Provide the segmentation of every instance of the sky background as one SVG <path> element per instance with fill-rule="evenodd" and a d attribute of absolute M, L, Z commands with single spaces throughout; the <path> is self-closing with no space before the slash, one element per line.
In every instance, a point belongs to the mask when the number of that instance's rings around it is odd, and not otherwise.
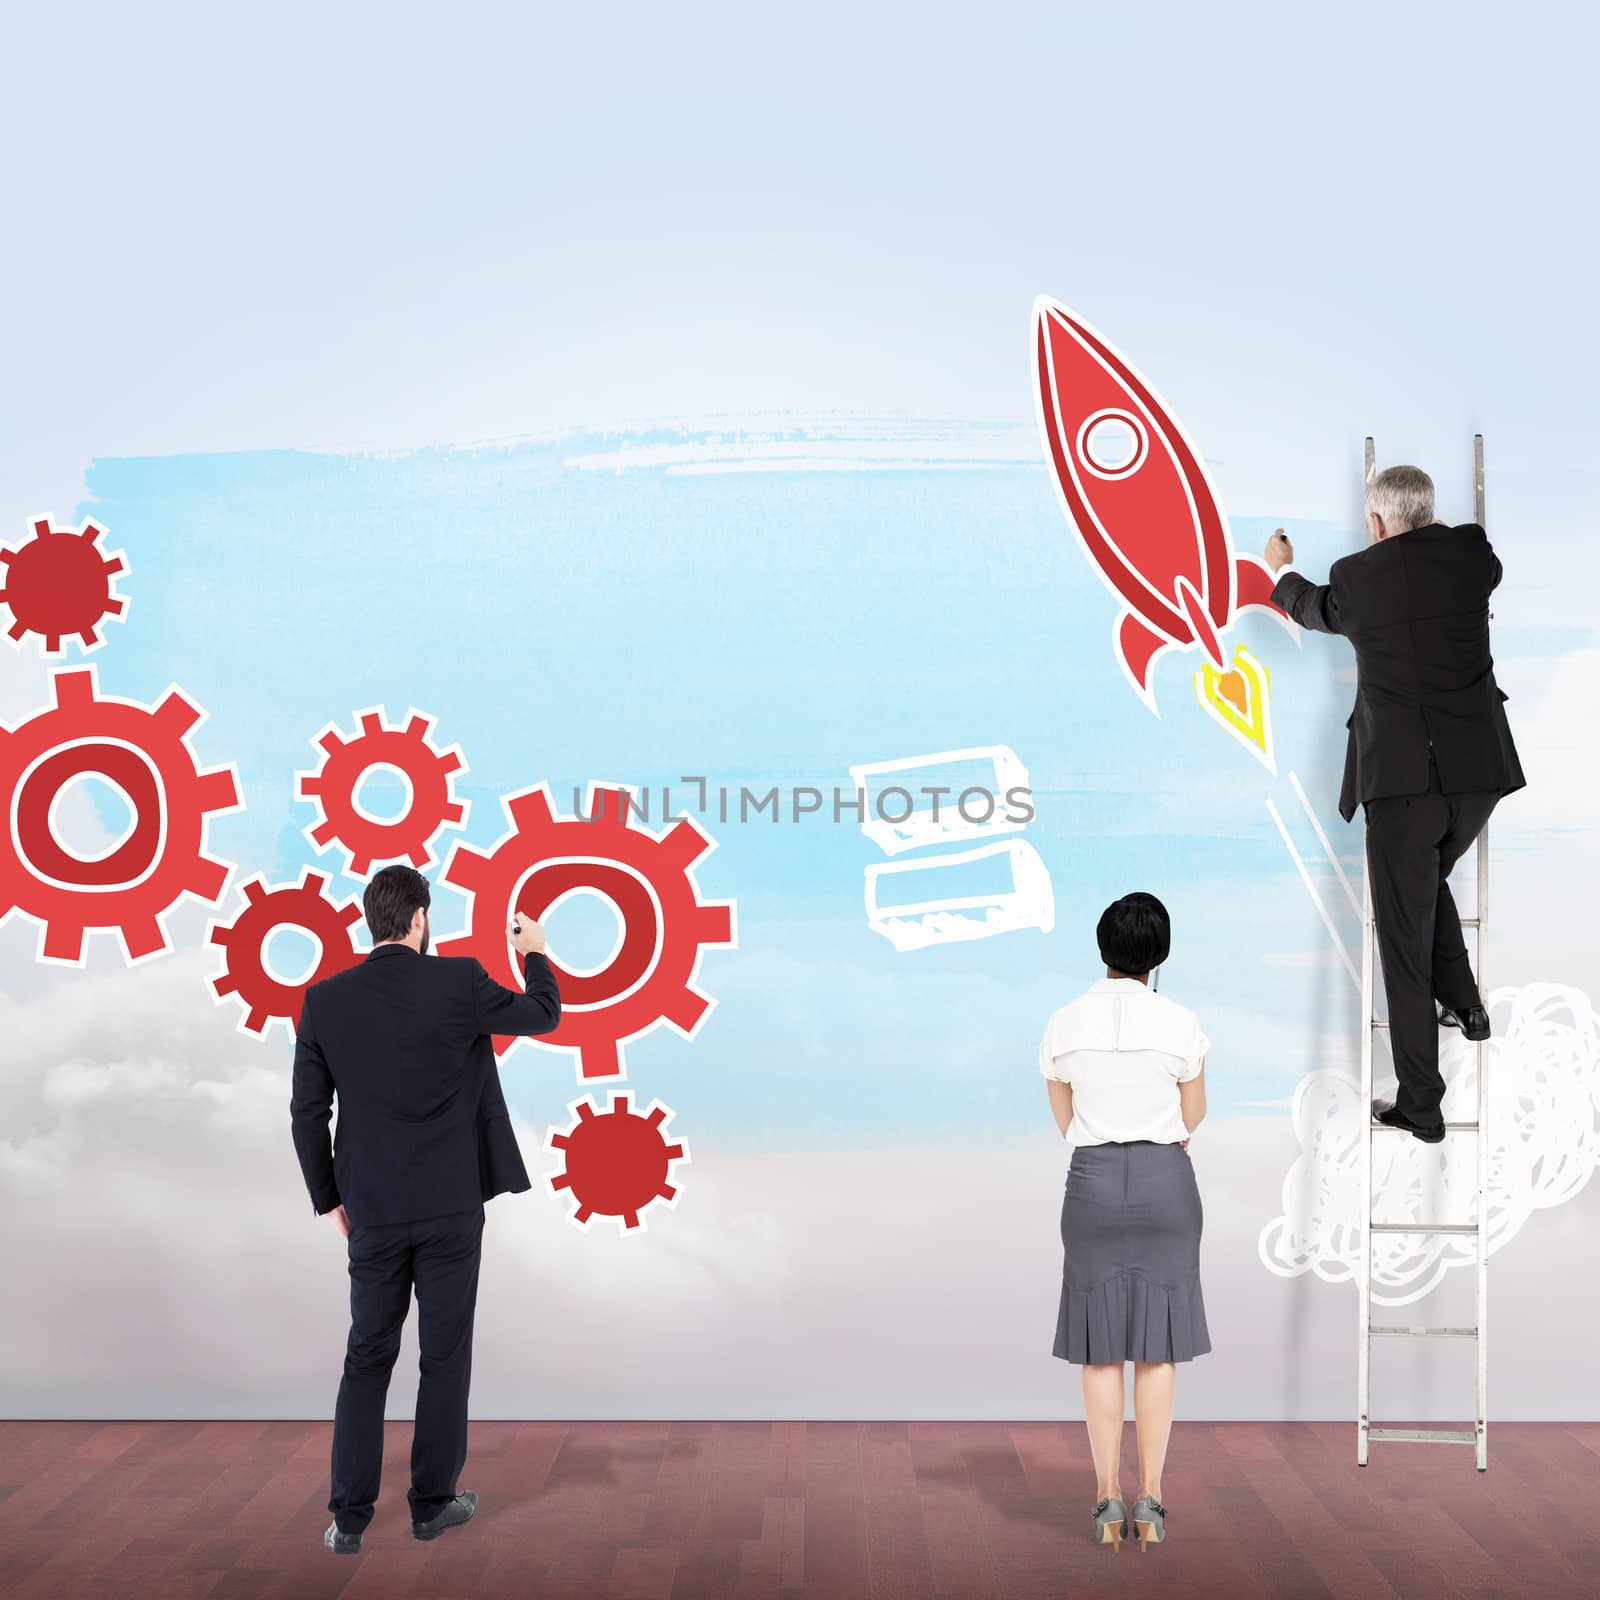
<path fill-rule="evenodd" d="M 1045 1017 L 1096 975 L 1091 928 L 1108 899 L 1145 886 L 1171 906 L 1176 946 L 1162 988 L 1202 1014 L 1217 1122 L 1248 1124 L 1210 1240 L 1235 1280 L 1297 1326 L 1336 1291 L 1270 1278 L 1253 1257 L 1294 1150 L 1288 1103 L 1304 1074 L 1353 1061 L 1357 1000 L 1265 809 L 1273 797 L 1304 851 L 1315 844 L 1286 779 L 1297 772 L 1339 850 L 1360 849 L 1333 809 L 1353 681 L 1347 647 L 1251 618 L 1232 632 L 1271 667 L 1280 777 L 1273 779 L 1199 714 L 1187 655 L 1158 668 L 1159 721 L 1138 705 L 1110 657 L 1111 602 L 1072 540 L 1039 457 L 1027 347 L 1033 297 L 1050 293 L 1098 326 L 1151 380 L 1204 453 L 1244 552 L 1283 524 L 1314 574 L 1357 540 L 1361 436 L 1434 472 L 1448 521 L 1470 516 L 1470 435 L 1487 436 L 1490 533 L 1508 569 L 1494 608 L 1497 668 L 1531 785 L 1497 816 L 1492 983 L 1595 986 L 1595 943 L 1573 929 L 1596 884 L 1591 728 L 1599 700 L 1594 221 L 1581 154 L 1593 146 L 1593 19 L 1535 4 L 1510 18 L 1351 6 L 1336 18 L 1233 5 L 1137 14 L 1108 7 L 813 8 L 803 26 L 729 6 L 620 18 L 471 5 L 456 12 L 284 6 L 257 18 L 157 5 L 135 18 L 69 6 L 7 20 L 8 56 L 27 64 L 0 105 L 0 197 L 19 228 L 0 268 L 0 531 L 14 543 L 33 514 L 96 515 L 131 559 L 132 612 L 95 659 L 107 691 L 148 699 L 176 679 L 207 708 L 201 757 L 239 762 L 249 808 L 212 828 L 218 853 L 278 880 L 312 862 L 291 782 L 320 726 L 372 703 L 426 708 L 468 756 L 472 843 L 500 834 L 499 794 L 547 778 L 561 797 L 589 779 L 831 785 L 853 764 L 1002 741 L 1030 768 L 1038 814 L 1025 833 L 1055 882 L 1057 928 L 901 955 L 865 927 L 861 872 L 882 854 L 848 822 L 715 824 L 701 891 L 739 902 L 739 949 L 707 952 L 699 982 L 719 1003 L 693 1042 L 662 1031 L 628 1048 L 629 1083 L 673 1106 L 700 1173 L 717 1170 L 752 1292 L 784 1239 L 826 1256 L 834 1224 L 767 1201 L 760 1162 L 905 1151 L 923 1185 L 1044 1137 L 1043 1167 L 1059 1164 L 1034 1058 Z M 97 937 L 87 975 L 35 969 L 31 928 L 0 928 L 0 990 L 30 1047 L 5 1086 L 8 1182 L 19 1196 L 81 1181 L 137 1103 L 160 1127 L 116 1169 L 149 1196 L 210 1192 L 194 1144 L 276 1116 L 289 1045 L 237 1037 L 182 953 L 160 991 L 177 1021 L 95 1043 L 53 1023 L 120 966 Z M 531 1130 L 566 1119 L 571 1058 L 521 1049 L 505 1066 L 507 1097 Z M 91 1311 L 48 1268 L 94 1232 L 78 1212 L 39 1242 L 39 1330 Z M 33 650 L 0 653 L 0 715 L 14 720 L 46 699 Z M 1054 1294 L 1053 1193 L 1005 1259 Z M 688 1320 L 661 1359 L 707 1405 L 714 1380 Z M 650 1232 L 666 1297 L 704 1289 L 667 1242 L 690 1202 Z M 105 1351 L 62 1357 L 61 1394 L 88 1380 L 134 1403 Z M 551 925 L 579 961 L 602 954 L 607 922 L 570 906 Z M 291 1278 L 300 1198 L 283 1152 L 248 1170 L 291 1191 L 278 1251 Z M 607 1315 L 609 1243 L 568 1305 L 577 1323 Z M 801 1385 L 870 1407 L 870 1371 L 833 1390 L 826 1353 Z M 1214 1405 L 1245 1410 L 1251 1363 L 1236 1344 Z M 911 1169 L 886 1167 L 839 1189 L 877 1207 Z M 122 1250 L 153 1238 L 155 1209 L 117 1222 Z M 198 952 L 205 917 L 190 907 L 172 922 L 179 945 Z M 682 470 L 737 435 L 732 471 Z M 212 1083 L 227 1089 L 224 1121 L 190 1121 Z M 318 1391 L 286 1376 L 269 1403 L 292 1410 Z M 911 1387 L 936 1416 L 945 1380 L 931 1367 Z M 435 933 L 456 932 L 462 902 L 441 891 Z M 818 1305 L 803 1326 L 842 1339 L 843 1322 Z M 644 1391 L 614 1397 L 620 1415 L 650 1410 Z M 1538 1218 L 1506 1251 L 1541 1249 Z M 904 1260 L 939 1251 L 911 1230 Z"/>

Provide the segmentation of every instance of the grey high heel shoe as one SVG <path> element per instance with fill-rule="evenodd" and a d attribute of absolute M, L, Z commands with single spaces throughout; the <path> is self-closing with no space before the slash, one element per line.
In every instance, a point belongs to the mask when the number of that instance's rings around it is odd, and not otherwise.
<path fill-rule="evenodd" d="M 1127 1536 L 1127 1506 L 1120 1498 L 1103 1498 L 1095 1505 L 1092 1515 L 1095 1542 L 1113 1544 L 1114 1552 L 1120 1552 L 1120 1541 Z"/>
<path fill-rule="evenodd" d="M 1149 1542 L 1162 1542 L 1165 1537 L 1165 1524 L 1166 1508 L 1151 1496 L 1141 1496 L 1135 1501 L 1132 1511 L 1133 1526 L 1140 1543 L 1141 1552 L 1145 1551 Z"/>

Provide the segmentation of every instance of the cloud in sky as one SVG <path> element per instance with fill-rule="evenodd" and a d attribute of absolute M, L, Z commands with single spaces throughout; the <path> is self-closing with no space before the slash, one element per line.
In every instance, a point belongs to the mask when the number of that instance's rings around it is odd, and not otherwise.
<path fill-rule="evenodd" d="M 1059 1284 L 1058 1210 L 1067 1154 L 1039 1101 L 1033 1135 L 980 1148 L 696 1152 L 679 1206 L 639 1238 L 573 1229 L 540 1180 L 560 1159 L 540 1152 L 542 1128 L 520 1126 L 537 1191 L 490 1205 L 473 1402 L 478 1416 L 1052 1416 L 1077 1414 L 1071 1375 L 1048 1354 Z M 0 1146 L 0 1208 L 27 1221 L 8 1243 L 9 1316 L 0 1328 L 0 1414 L 92 1416 L 327 1416 L 342 1352 L 347 1288 L 338 1240 L 311 1215 L 287 1134 L 287 1070 L 235 1032 L 226 1013 L 187 1004 L 208 963 L 188 951 L 136 972 L 83 973 L 30 999 L 6 998 L 0 1022 L 18 1043 Z M 1287 1120 L 1270 1116 L 1208 1122 L 1193 1145 L 1206 1208 L 1205 1283 L 1217 1352 L 1184 1374 L 1182 1403 L 1189 1416 L 1344 1415 L 1352 1360 L 1348 1289 L 1266 1274 L 1253 1247 L 1295 1148 Z M 1539 1338 L 1548 1261 L 1581 1250 L 1600 1216 L 1595 1187 L 1541 1218 L 1496 1257 L 1496 1335 L 1510 1346 Z M 1497 1379 L 1498 1406 L 1522 1416 L 1570 1415 L 1571 1387 L 1549 1364 L 1521 1363 Z M 1460 1397 L 1419 1370 L 1417 1412 L 1448 1417 Z M 408 1414 L 415 1366 L 409 1339 L 392 1390 L 392 1414 Z M 1600 1313 L 1600 1289 L 1581 1280 L 1570 1285 L 1576 1314 Z"/>
<path fill-rule="evenodd" d="M 1539 1210 L 1567 1204 L 1586 1188 L 1600 1158 L 1600 1025 L 1586 994 L 1556 984 L 1494 990 L 1488 999 L 1494 1035 L 1488 1048 L 1489 1118 L 1489 1247 L 1492 1254 L 1505 1246 Z M 1360 1138 L 1365 1119 L 1357 1080 L 1348 1073 L 1324 1068 L 1301 1078 L 1290 1112 L 1301 1149 L 1282 1184 L 1283 1211 L 1263 1228 L 1258 1248 L 1265 1267 L 1288 1278 L 1309 1271 L 1329 1282 L 1352 1282 L 1359 1267 Z M 1386 1222 L 1475 1221 L 1478 1134 L 1454 1134 L 1433 1148 L 1405 1136 L 1378 1134 L 1373 1147 L 1374 1214 Z M 1374 1239 L 1375 1300 L 1404 1306 L 1424 1297 L 1451 1270 L 1475 1265 L 1476 1242 L 1448 1236 L 1404 1235 Z M 1476 1050 L 1457 1034 L 1445 1034 L 1440 1045 L 1447 1121 L 1477 1121 Z"/>

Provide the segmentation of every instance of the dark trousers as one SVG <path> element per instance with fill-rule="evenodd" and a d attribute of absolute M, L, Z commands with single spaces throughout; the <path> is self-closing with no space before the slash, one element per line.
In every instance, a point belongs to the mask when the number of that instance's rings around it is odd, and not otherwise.
<path fill-rule="evenodd" d="M 484 1212 L 477 1210 L 422 1221 L 351 1228 L 348 1245 L 351 1292 L 351 1326 L 333 1430 L 331 1510 L 341 1531 L 359 1534 L 371 1520 L 380 1485 L 385 1397 L 414 1287 L 417 1301 L 420 1368 L 415 1414 L 409 1498 L 413 1521 L 429 1521 L 454 1497 L 466 1454 L 472 1340 Z"/>
<path fill-rule="evenodd" d="M 1429 790 L 1421 794 L 1376 798 L 1365 802 L 1366 845 L 1378 945 L 1388 1004 L 1391 1046 L 1398 1084 L 1396 1109 L 1408 1122 L 1431 1129 L 1441 1125 L 1444 1084 L 1438 1065 L 1437 1001 L 1458 1012 L 1481 1003 L 1459 918 L 1446 877 L 1484 827 L 1499 797 L 1498 792 L 1443 793 L 1430 757 Z"/>

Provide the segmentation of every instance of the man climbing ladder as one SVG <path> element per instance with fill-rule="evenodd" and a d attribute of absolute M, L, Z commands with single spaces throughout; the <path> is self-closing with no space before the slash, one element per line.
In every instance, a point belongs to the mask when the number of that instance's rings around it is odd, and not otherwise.
<path fill-rule="evenodd" d="M 1478 1470 L 1486 1469 L 1486 1349 L 1487 1012 L 1479 986 L 1487 910 L 1487 821 L 1499 798 L 1525 784 L 1492 666 L 1489 599 L 1503 572 L 1484 531 L 1483 439 L 1474 441 L 1475 522 L 1452 529 L 1435 521 L 1433 483 L 1420 469 L 1404 465 L 1375 473 L 1373 441 L 1366 440 L 1366 549 L 1333 564 L 1327 585 L 1314 585 L 1292 567 L 1293 550 L 1280 529 L 1268 543 L 1267 559 L 1277 575 L 1273 599 L 1304 627 L 1348 636 L 1357 657 L 1357 696 L 1351 717 L 1340 809 L 1347 822 L 1361 803 L 1367 824 L 1363 897 L 1362 1094 L 1371 1097 L 1374 1029 L 1388 1030 L 1399 1089 L 1395 1101 L 1373 1100 L 1362 1146 L 1358 1462 L 1366 1464 L 1369 1439 L 1474 1443 Z M 1471 1431 L 1374 1428 L 1370 1425 L 1370 1339 L 1375 1336 L 1474 1337 L 1478 1343 L 1476 1423 Z M 1478 1285 L 1476 1326 L 1444 1328 L 1374 1326 L 1371 1321 L 1372 1236 L 1377 1232 L 1475 1235 Z M 1384 1129 L 1402 1131 L 1432 1145 L 1454 1131 L 1478 1138 L 1476 1223 L 1378 1223 L 1372 1216 L 1372 1137 Z M 1445 1123 L 1438 1048 L 1439 1026 L 1455 1026 L 1478 1045 L 1478 1117 L 1471 1123 Z M 1451 868 L 1477 839 L 1477 905 L 1470 921 L 1481 959 L 1475 976 L 1448 881 Z M 1374 1016 L 1373 937 L 1381 957 L 1389 1010 L 1387 1022 Z"/>
<path fill-rule="evenodd" d="M 1267 544 L 1266 559 L 1277 575 L 1272 597 L 1301 627 L 1346 636 L 1355 650 L 1358 674 L 1339 809 L 1348 822 L 1359 803 L 1365 810 L 1367 865 L 1389 1012 L 1388 1025 L 1398 1085 L 1396 1100 L 1373 1104 L 1378 1119 L 1430 1143 L 1444 1139 L 1443 1082 L 1438 1069 L 1438 1026 L 1442 1019 L 1475 1040 L 1488 1037 L 1488 1024 L 1448 883 L 1450 870 L 1482 830 L 1499 798 L 1525 784 L 1492 665 L 1488 600 L 1503 571 L 1480 523 L 1447 527 L 1434 520 L 1434 483 L 1417 467 L 1397 466 L 1369 476 L 1366 494 L 1367 547 L 1332 564 L 1327 584 L 1315 585 L 1292 566 L 1293 548 L 1280 529 Z"/>

